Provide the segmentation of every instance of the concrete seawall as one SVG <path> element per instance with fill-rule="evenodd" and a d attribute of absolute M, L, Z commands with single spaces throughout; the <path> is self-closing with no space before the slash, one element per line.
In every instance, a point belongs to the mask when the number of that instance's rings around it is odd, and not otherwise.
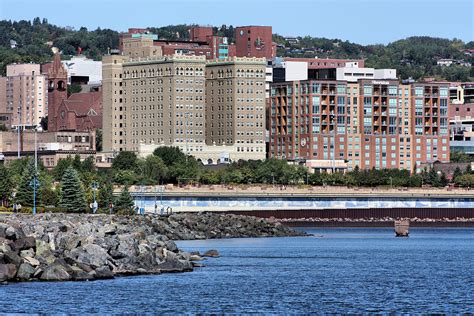
<path fill-rule="evenodd" d="M 387 209 L 396 210 L 418 210 L 416 215 L 425 210 L 441 212 L 439 216 L 443 216 L 445 210 L 461 210 L 459 216 L 470 215 L 462 212 L 474 208 L 474 190 L 420 189 L 354 189 L 342 187 L 291 187 L 253 186 L 216 186 L 182 187 L 164 186 L 162 194 L 157 187 L 140 187 L 136 186 L 131 188 L 131 192 L 135 200 L 135 204 L 147 212 L 154 212 L 156 203 L 158 213 L 162 204 L 165 209 L 169 207 L 174 212 L 273 212 L 287 212 L 291 211 L 310 212 L 329 210 L 352 210 L 356 211 L 369 210 L 383 211 Z M 452 213 L 455 217 L 458 213 Z"/>

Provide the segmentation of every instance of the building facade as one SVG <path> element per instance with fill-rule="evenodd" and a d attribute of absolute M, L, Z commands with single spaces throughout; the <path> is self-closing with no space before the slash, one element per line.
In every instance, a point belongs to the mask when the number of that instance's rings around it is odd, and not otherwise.
<path fill-rule="evenodd" d="M 45 76 L 40 73 L 40 64 L 13 64 L 7 66 L 7 70 L 6 77 L 0 77 L 0 124 L 14 128 L 20 126 L 24 129 L 31 129 L 39 126 L 42 118 L 48 115 L 48 107 L 47 84 Z"/>
<path fill-rule="evenodd" d="M 103 113 L 102 117 L 103 139 L 103 150 L 109 152 L 116 152 L 126 150 L 125 146 L 126 110 L 124 101 L 123 72 L 123 64 L 129 57 L 121 55 L 108 55 L 103 57 L 102 62 L 102 101 Z"/>
<path fill-rule="evenodd" d="M 351 170 L 357 166 L 364 169 L 400 168 L 412 171 L 422 163 L 438 161 L 449 162 L 448 107 L 449 101 L 447 84 L 421 84 L 401 85 L 395 80 L 359 80 L 356 84 L 345 81 L 329 81 L 307 80 L 272 84 L 270 126 L 270 156 L 295 161 L 312 161 L 313 166 L 319 161 L 324 167 L 320 169 L 331 171 L 341 168 Z M 335 168 L 336 164 L 343 167 Z M 327 161 L 333 161 L 328 166 Z"/>
<path fill-rule="evenodd" d="M 191 153 L 195 151 L 202 151 L 202 147 L 205 143 L 205 72 L 206 60 L 204 56 L 193 56 L 175 55 L 164 57 L 130 60 L 123 64 L 123 82 L 125 118 L 124 116 L 125 127 L 124 148 L 130 151 L 139 151 L 140 144 L 153 144 L 178 145 L 184 152 Z"/>
<path fill-rule="evenodd" d="M 246 153 L 248 159 L 261 159 L 265 157 L 265 94 L 266 62 L 264 58 L 244 58 L 234 57 L 226 60 L 209 62 L 206 67 L 206 144 L 211 145 L 217 145 L 236 146 L 237 153 Z"/>
<path fill-rule="evenodd" d="M 256 57 L 270 59 L 274 58 L 276 55 L 276 45 L 273 45 L 272 36 L 272 26 L 242 26 L 240 27 L 236 27 L 235 34 L 236 56 L 239 57 Z"/>
<path fill-rule="evenodd" d="M 96 154 L 95 140 L 95 131 L 87 132 L 64 132 L 38 132 L 36 136 L 36 142 L 38 158 L 47 169 L 54 168 L 59 160 L 78 154 L 83 159 Z M 0 161 L 7 164 L 11 161 L 18 159 L 18 151 L 21 157 L 34 157 L 35 149 L 35 133 L 31 131 L 24 131 L 19 134 L 16 132 L 0 132 Z"/>

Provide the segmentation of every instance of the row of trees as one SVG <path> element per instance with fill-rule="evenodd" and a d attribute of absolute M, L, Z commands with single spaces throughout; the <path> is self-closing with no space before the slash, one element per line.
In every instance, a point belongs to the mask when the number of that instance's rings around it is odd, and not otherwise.
<path fill-rule="evenodd" d="M 79 156 L 73 158 L 61 159 L 56 167 L 51 171 L 46 170 L 43 165 L 39 164 L 37 174 L 33 159 L 22 159 L 14 161 L 7 167 L 0 165 L 0 206 L 10 206 L 14 203 L 19 204 L 24 208 L 28 209 L 33 206 L 34 187 L 35 177 L 37 181 L 36 206 L 54 209 L 65 210 L 72 212 L 85 212 L 89 210 L 89 204 L 93 202 L 93 184 L 98 185 L 97 200 L 103 211 L 108 210 L 108 206 L 112 204 L 115 210 L 123 210 L 128 211 L 133 205 L 133 199 L 126 186 L 118 198 L 113 196 L 113 182 L 108 179 L 108 172 L 101 174 L 95 170 L 92 157 L 81 162 Z"/>
<path fill-rule="evenodd" d="M 208 184 L 279 184 L 284 185 L 293 184 L 326 185 L 343 185 L 373 187 L 377 186 L 418 187 L 425 185 L 440 187 L 447 185 L 448 181 L 446 175 L 442 173 L 438 173 L 433 169 L 417 174 L 412 174 L 407 170 L 389 169 L 375 170 L 360 170 L 357 166 L 353 171 L 345 173 L 309 173 L 304 166 L 287 164 L 284 160 L 268 159 L 261 161 L 242 161 L 234 162 L 227 166 L 218 168 L 204 166 L 192 156 L 187 156 L 177 148 L 169 147 L 160 147 L 155 150 L 153 154 L 141 160 L 133 152 L 120 152 L 113 162 L 114 181 L 119 184 L 197 183 Z"/>

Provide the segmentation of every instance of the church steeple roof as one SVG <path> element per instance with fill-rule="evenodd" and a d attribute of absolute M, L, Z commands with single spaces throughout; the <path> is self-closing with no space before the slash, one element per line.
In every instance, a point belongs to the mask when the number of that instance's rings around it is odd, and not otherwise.
<path fill-rule="evenodd" d="M 60 54 L 61 53 L 57 52 L 54 55 L 53 62 L 51 67 L 48 72 L 49 79 L 50 78 L 67 78 L 67 70 L 66 70 L 61 62 Z"/>

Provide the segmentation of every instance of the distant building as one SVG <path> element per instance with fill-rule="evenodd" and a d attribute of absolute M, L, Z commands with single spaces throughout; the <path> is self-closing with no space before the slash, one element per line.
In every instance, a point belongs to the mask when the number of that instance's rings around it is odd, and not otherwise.
<path fill-rule="evenodd" d="M 274 46 L 272 39 L 272 26 L 242 26 L 240 27 L 236 27 L 235 32 L 236 56 L 239 57 L 263 57 L 267 59 L 273 59 L 276 55 L 276 43 Z"/>
<path fill-rule="evenodd" d="M 474 82 L 466 82 L 464 83 L 451 83 L 450 88 L 450 94 L 451 104 L 449 112 L 450 126 L 450 132 L 451 142 L 450 140 L 451 151 L 458 151 L 466 153 L 470 155 L 474 155 Z"/>
<path fill-rule="evenodd" d="M 297 45 L 299 43 L 299 39 L 296 37 L 286 37 L 284 38 L 287 43 L 291 45 Z"/>
<path fill-rule="evenodd" d="M 48 127 L 48 131 L 54 132 L 63 131 L 70 131 L 83 132 L 102 128 L 102 93 L 100 90 L 91 92 L 72 94 L 68 99 L 67 92 L 67 87 L 66 83 L 68 75 L 67 71 L 60 59 L 59 53 L 55 53 L 53 64 L 48 69 L 48 94 L 49 104 Z"/>
<path fill-rule="evenodd" d="M 63 65 L 67 72 L 67 84 L 80 85 L 82 86 L 87 85 L 96 86 L 100 86 L 102 79 L 102 62 L 89 59 L 81 55 L 73 57 L 69 60 L 65 60 L 61 61 Z M 52 63 L 42 64 L 42 71 L 45 75 L 49 70 L 52 65 Z"/>
<path fill-rule="evenodd" d="M 455 60 L 453 59 L 441 59 L 437 60 L 437 65 L 440 66 L 450 66 L 455 63 Z"/>
<path fill-rule="evenodd" d="M 341 81 L 356 82 L 360 79 L 364 79 L 383 80 L 397 79 L 396 73 L 396 69 L 384 69 L 364 68 L 358 67 L 358 63 L 347 62 L 345 67 L 338 67 L 336 70 L 336 79 Z"/>
<path fill-rule="evenodd" d="M 96 151 L 95 144 L 95 132 L 41 132 L 37 133 L 37 138 L 38 158 L 48 170 L 56 166 L 59 159 L 64 158 L 78 154 L 83 159 L 95 155 Z M 18 159 L 18 132 L 0 132 L 0 160 L 7 164 L 12 161 Z M 20 153 L 21 157 L 34 156 L 35 146 L 35 133 L 31 131 L 25 131 L 20 134 Z"/>
<path fill-rule="evenodd" d="M 40 64 L 12 64 L 7 66 L 7 70 L 6 77 L 0 77 L 0 124 L 4 124 L 8 127 L 16 128 L 20 125 L 22 129 L 31 129 L 39 126 L 42 118 L 48 115 L 48 111 L 47 84 L 45 76 L 40 73 Z"/>
<path fill-rule="evenodd" d="M 458 65 L 466 67 L 471 67 L 471 63 L 463 60 L 447 59 L 440 59 L 438 60 L 437 61 L 437 65 L 440 66 L 445 66 Z"/>

